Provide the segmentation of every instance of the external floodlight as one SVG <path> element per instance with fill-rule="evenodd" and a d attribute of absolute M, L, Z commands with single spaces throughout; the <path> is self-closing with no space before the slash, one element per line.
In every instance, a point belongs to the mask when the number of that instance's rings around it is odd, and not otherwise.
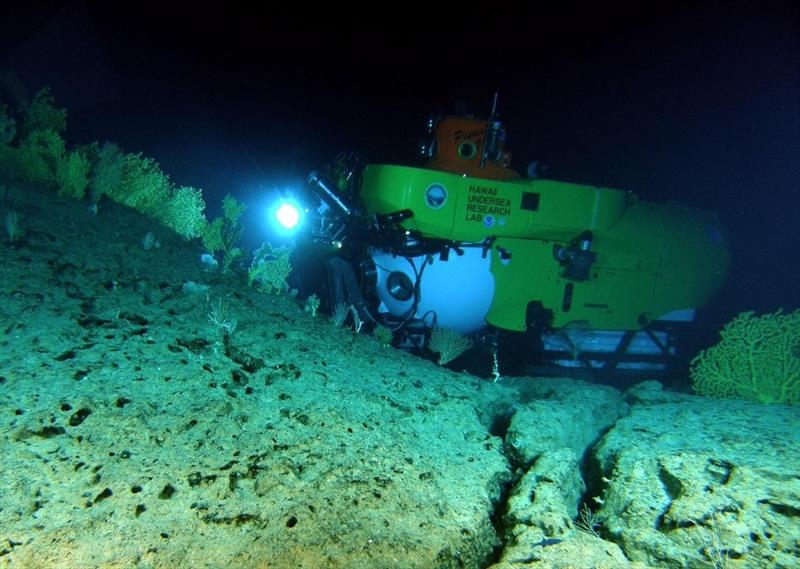
<path fill-rule="evenodd" d="M 303 224 L 305 216 L 304 208 L 296 201 L 292 199 L 282 198 L 274 203 L 269 211 L 269 218 L 274 230 L 283 235 L 288 235 L 296 233 Z"/>
<path fill-rule="evenodd" d="M 289 203 L 283 203 L 277 208 L 275 215 L 279 223 L 287 230 L 294 230 L 299 223 L 300 219 L 300 212 L 297 207 Z"/>

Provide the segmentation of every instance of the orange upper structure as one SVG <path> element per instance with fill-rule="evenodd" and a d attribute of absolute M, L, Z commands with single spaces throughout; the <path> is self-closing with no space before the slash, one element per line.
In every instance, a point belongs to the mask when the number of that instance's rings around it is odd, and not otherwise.
<path fill-rule="evenodd" d="M 435 131 L 435 143 L 433 157 L 424 165 L 428 168 L 480 178 L 502 180 L 517 179 L 521 176 L 509 166 L 512 155 L 504 150 L 505 130 L 499 121 L 487 121 L 469 117 L 457 116 L 447 116 L 438 121 Z"/>

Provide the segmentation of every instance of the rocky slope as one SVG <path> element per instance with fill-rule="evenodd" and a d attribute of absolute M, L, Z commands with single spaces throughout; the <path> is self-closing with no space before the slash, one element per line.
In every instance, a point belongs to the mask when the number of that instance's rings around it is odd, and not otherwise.
<path fill-rule="evenodd" d="M 96 216 L 81 204 L 32 188 L 5 186 L 2 210 L 17 212 L 20 234 L 0 249 L 0 567 L 251 567 L 342 568 L 706 567 L 718 560 L 732 567 L 791 567 L 798 562 L 800 507 L 799 410 L 671 394 L 648 382 L 627 392 L 575 380 L 520 378 L 491 383 L 381 345 L 375 338 L 333 326 L 325 316 L 313 317 L 288 295 L 266 295 L 247 287 L 244 275 L 207 272 L 199 261 L 200 249 L 131 211 L 103 201 Z M 238 325 L 231 334 L 213 322 L 220 310 Z M 150 231 L 161 246 L 144 247 Z"/>

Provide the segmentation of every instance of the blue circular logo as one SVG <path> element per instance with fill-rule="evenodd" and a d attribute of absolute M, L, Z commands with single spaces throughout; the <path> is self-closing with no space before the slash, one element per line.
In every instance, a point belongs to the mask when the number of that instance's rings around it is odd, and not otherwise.
<path fill-rule="evenodd" d="M 440 184 L 433 184 L 425 191 L 425 196 L 426 204 L 433 209 L 439 209 L 446 203 L 447 197 L 447 191 L 445 187 Z"/>

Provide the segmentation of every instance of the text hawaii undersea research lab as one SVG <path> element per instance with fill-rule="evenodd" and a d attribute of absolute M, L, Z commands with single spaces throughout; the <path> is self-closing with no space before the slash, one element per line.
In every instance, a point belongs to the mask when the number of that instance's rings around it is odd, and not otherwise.
<path fill-rule="evenodd" d="M 504 218 L 511 215 L 511 200 L 507 198 L 498 196 L 498 189 L 486 186 L 472 185 L 468 189 L 468 198 L 466 208 L 466 221 L 472 221 L 483 222 L 488 215 L 493 219 Z"/>

